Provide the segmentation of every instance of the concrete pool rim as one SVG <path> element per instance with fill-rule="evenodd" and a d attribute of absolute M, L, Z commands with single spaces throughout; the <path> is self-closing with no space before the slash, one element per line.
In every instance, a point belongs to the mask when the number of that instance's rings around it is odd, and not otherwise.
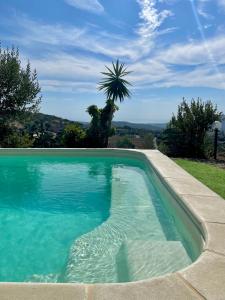
<path fill-rule="evenodd" d="M 196 261 L 183 270 L 160 277 L 136 282 L 124 283 L 96 284 L 87 284 L 59 283 L 55 284 L 43 283 L 0 283 L 0 291 L 1 299 L 69 299 L 114 299 L 118 300 L 127 299 L 216 299 L 225 299 L 225 202 L 222 198 L 191 176 L 170 159 L 157 150 L 139 150 L 105 149 L 2 149 L 0 151 L 0 155 L 31 154 L 60 154 L 64 153 L 68 154 L 84 155 L 84 153 L 99 155 L 105 155 L 134 156 L 145 159 L 153 167 L 155 171 L 169 189 L 175 193 L 180 204 L 194 221 L 204 238 L 202 253 Z"/>

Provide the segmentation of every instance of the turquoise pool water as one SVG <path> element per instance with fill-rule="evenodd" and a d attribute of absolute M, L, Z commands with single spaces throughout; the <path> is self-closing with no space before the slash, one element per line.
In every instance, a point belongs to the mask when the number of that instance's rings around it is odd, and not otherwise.
<path fill-rule="evenodd" d="M 154 172 L 148 169 L 142 161 L 127 158 L 97 157 L 34 156 L 0 156 L 0 281 L 25 282 L 119 282 L 134 281 L 160 275 L 180 269 L 191 263 L 194 258 L 191 246 L 182 227 L 176 229 L 174 213 L 164 206 L 166 200 L 156 183 Z"/>

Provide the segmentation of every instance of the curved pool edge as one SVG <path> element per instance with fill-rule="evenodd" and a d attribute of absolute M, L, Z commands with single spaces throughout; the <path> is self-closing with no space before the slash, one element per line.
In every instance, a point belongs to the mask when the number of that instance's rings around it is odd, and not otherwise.
<path fill-rule="evenodd" d="M 195 222 L 204 237 L 205 242 L 200 256 L 195 262 L 186 268 L 175 273 L 152 279 L 128 283 L 94 284 L 76 284 L 68 283 L 64 284 L 32 283 L 0 283 L 0 291 L 1 299 L 31 300 L 34 299 L 43 300 L 66 299 L 91 300 L 95 299 L 108 300 L 123 300 L 130 299 L 134 300 L 159 299 L 225 299 L 225 287 L 224 283 L 225 273 L 225 201 L 219 196 L 201 183 L 177 165 L 177 164 L 157 150 L 139 150 L 105 149 L 0 149 L 0 155 L 11 154 L 50 153 L 59 154 L 65 152 L 68 154 L 76 152 L 76 155 L 84 155 L 84 153 L 100 155 L 104 154 L 107 155 L 138 156 L 146 159 L 155 170 L 162 180 L 167 186 L 177 197 L 176 199 Z"/>

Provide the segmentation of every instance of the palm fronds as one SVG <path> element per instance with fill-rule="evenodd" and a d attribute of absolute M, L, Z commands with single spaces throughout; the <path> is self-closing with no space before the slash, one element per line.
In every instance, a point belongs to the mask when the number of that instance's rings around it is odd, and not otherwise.
<path fill-rule="evenodd" d="M 119 99 L 121 103 L 126 97 L 130 98 L 131 94 L 128 88 L 128 85 L 131 85 L 128 81 L 122 78 L 131 73 L 130 71 L 127 71 L 127 68 L 125 68 L 124 64 L 119 62 L 119 60 L 118 59 L 116 63 L 112 63 L 112 69 L 106 66 L 107 71 L 109 72 L 102 72 L 102 73 L 105 77 L 99 84 L 99 90 L 103 90 L 106 94 L 107 100 L 111 100 L 115 101 Z"/>

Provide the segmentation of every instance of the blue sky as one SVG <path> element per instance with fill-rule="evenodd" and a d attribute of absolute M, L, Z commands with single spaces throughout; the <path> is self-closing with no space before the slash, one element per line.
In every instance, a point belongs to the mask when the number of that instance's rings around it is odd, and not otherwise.
<path fill-rule="evenodd" d="M 219 110 L 225 111 L 225 0 L 31 0 L 0 0 L 0 38 L 3 47 L 14 45 L 19 47 L 23 64 L 29 59 L 33 68 L 37 69 L 42 90 L 43 99 L 41 107 L 42 112 L 53 114 L 75 120 L 86 121 L 90 119 L 85 110 L 90 104 L 104 105 L 104 95 L 97 91 L 97 84 L 101 78 L 100 72 L 104 70 L 104 66 L 119 58 L 122 62 L 126 63 L 133 72 L 129 75 L 129 79 L 132 83 L 132 97 L 120 105 L 120 110 L 116 114 L 115 119 L 136 122 L 167 122 L 184 96 L 188 99 L 200 97 L 205 100 L 211 100 L 218 105 Z"/>

